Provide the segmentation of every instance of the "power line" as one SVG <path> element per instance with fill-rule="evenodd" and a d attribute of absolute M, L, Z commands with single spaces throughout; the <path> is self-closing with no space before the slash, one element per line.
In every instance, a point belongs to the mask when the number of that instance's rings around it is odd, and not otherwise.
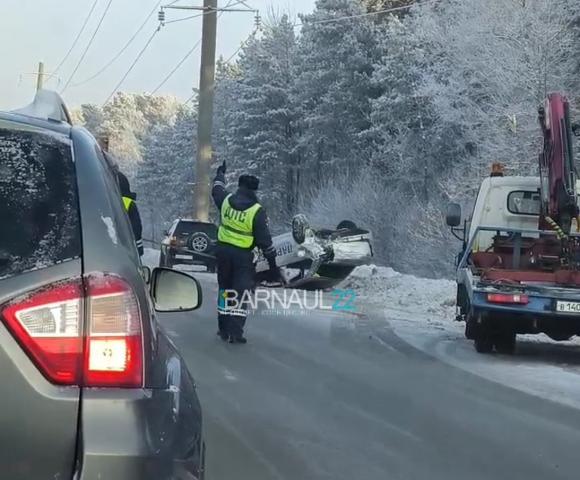
<path fill-rule="evenodd" d="M 149 20 L 155 13 L 163 0 L 159 0 L 133 35 L 113 58 L 98 71 L 90 77 L 82 81 L 72 85 L 72 87 L 75 87 L 83 85 L 93 80 L 99 76 L 107 70 L 112 64 L 118 60 L 121 56 L 134 41 L 146 25 Z"/>
<path fill-rule="evenodd" d="M 194 45 L 178 63 L 169 73 L 157 87 L 152 91 L 151 95 L 153 95 L 159 91 L 172 77 L 192 54 L 198 49 L 201 44 L 202 39 L 199 39 Z M 229 0 L 229 1 L 225 8 L 229 8 L 238 4 L 242 2 L 240 1 L 234 3 L 234 0 Z M 215 12 L 209 11 L 193 16 L 196 17 L 205 15 Z M 220 11 L 218 15 L 218 19 L 222 16 L 224 12 Z M 171 22 L 167 22 L 165 24 L 177 22 L 173 21 Z M 185 20 L 184 18 L 179 21 Z M 193 18 L 192 16 L 187 18 Z"/>
<path fill-rule="evenodd" d="M 247 8 L 252 10 L 256 10 L 254 9 L 250 6 L 249 6 L 247 2 L 243 0 L 241 0 L 237 2 L 236 5 L 241 3 L 243 5 Z"/>
<path fill-rule="evenodd" d="M 390 13 L 405 10 L 407 10 L 416 6 L 421 6 L 435 3 L 440 0 L 428 0 L 422 2 L 411 4 L 406 6 L 396 7 L 376 11 L 372 12 L 368 12 L 361 14 L 318 20 L 295 23 L 293 27 L 301 27 L 301 26 L 318 24 L 333 23 L 351 19 L 359 18 L 385 13 Z"/>
<path fill-rule="evenodd" d="M 72 73 L 61 92 L 61 95 L 67 89 L 87 54 L 96 36 L 99 31 L 102 24 L 109 10 L 113 0 L 109 0 L 109 1 L 92 36 L 81 57 L 75 68 Z"/>
<path fill-rule="evenodd" d="M 256 11 L 255 24 L 255 28 L 253 32 L 244 40 L 234 52 L 225 62 L 226 65 L 230 63 L 236 56 L 250 41 L 250 40 L 256 36 L 258 32 L 262 30 L 261 18 L 258 11 Z M 247 6 L 246 2 L 241 2 L 246 6 Z"/>
<path fill-rule="evenodd" d="M 167 21 L 166 20 L 165 24 L 171 24 L 185 21 L 189 20 L 203 16 L 214 12 L 212 11 L 207 11 L 205 12 L 173 20 Z M 251 9 L 243 0 L 238 0 L 234 4 L 232 0 L 223 8 L 230 8 L 240 4 L 242 4 L 248 8 L 248 11 L 255 11 L 255 9 Z M 167 6 L 173 5 L 174 2 Z M 224 12 L 222 11 L 220 14 Z"/>
<path fill-rule="evenodd" d="M 261 28 L 257 27 L 239 46 L 235 51 L 225 62 L 225 64 L 229 64 L 234 58 L 249 42 L 257 33 L 260 29 Z"/>
<path fill-rule="evenodd" d="M 69 57 L 72 52 L 76 46 L 88 23 L 98 3 L 98 0 L 95 0 L 90 10 L 83 23 L 81 28 L 73 42 L 71 46 L 61 61 L 53 72 L 54 76 L 60 69 Z"/>
<path fill-rule="evenodd" d="M 118 83 L 107 99 L 104 104 L 108 103 L 113 97 L 128 76 L 141 58 L 161 28 L 161 24 L 153 33 L 146 43 L 142 50 L 139 53 L 127 71 Z"/>
<path fill-rule="evenodd" d="M 159 91 L 165 84 L 185 62 L 199 47 L 201 43 L 201 39 L 199 39 L 190 50 L 180 61 L 170 72 L 156 88 L 152 91 L 151 95 L 153 95 Z"/>
<path fill-rule="evenodd" d="M 198 14 L 178 19 L 167 21 L 165 23 L 166 25 L 180 22 L 185 21 L 203 16 L 204 15 L 208 13 L 206 12 Z"/>

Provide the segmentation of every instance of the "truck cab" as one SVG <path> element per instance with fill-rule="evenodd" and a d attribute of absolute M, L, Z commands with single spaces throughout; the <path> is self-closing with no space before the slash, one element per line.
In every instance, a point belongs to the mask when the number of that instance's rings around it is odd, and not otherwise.
<path fill-rule="evenodd" d="M 468 240 L 476 236 L 477 228 L 482 225 L 500 225 L 508 228 L 527 229 L 537 229 L 540 210 L 540 181 L 538 177 L 506 176 L 508 177 L 489 177 L 483 180 L 477 197 L 469 227 Z M 491 246 L 493 238 L 493 232 L 482 232 L 475 240 L 473 247 L 475 251 L 480 250 L 484 251 Z"/>
<path fill-rule="evenodd" d="M 446 221 L 464 245 L 458 259 L 457 280 L 458 320 L 466 322 L 466 337 L 473 340 L 477 351 L 483 353 L 497 352 L 511 354 L 515 351 L 517 334 L 545 333 L 556 340 L 566 340 L 575 335 L 580 335 L 580 257 L 573 252 L 579 252 L 580 240 L 574 223 L 571 233 L 564 235 L 557 225 L 551 230 L 540 230 L 541 190 L 540 177 L 508 176 L 499 175 L 486 178 L 482 181 L 470 218 L 461 222 L 461 207 L 456 204 L 450 205 Z"/>

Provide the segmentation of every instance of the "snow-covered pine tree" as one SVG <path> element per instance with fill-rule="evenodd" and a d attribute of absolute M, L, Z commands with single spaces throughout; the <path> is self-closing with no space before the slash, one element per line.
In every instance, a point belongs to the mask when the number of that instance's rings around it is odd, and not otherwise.
<path fill-rule="evenodd" d="M 293 97 L 299 109 L 298 113 L 300 134 L 298 151 L 302 160 L 303 187 L 310 188 L 330 178 L 357 173 L 367 162 L 365 133 L 370 127 L 371 100 L 379 94 L 372 80 L 374 66 L 381 56 L 375 24 L 367 17 L 356 17 L 366 12 L 358 0 L 318 0 L 314 13 L 302 17 L 302 35 L 299 42 L 299 54 L 296 67 L 297 75 Z M 353 17 L 346 20 L 332 21 L 343 17 Z"/>
<path fill-rule="evenodd" d="M 232 171 L 252 173 L 261 178 L 261 198 L 267 206 L 276 207 L 268 209 L 275 220 L 287 217 L 286 213 L 295 209 L 298 169 L 295 153 L 296 133 L 294 129 L 295 113 L 290 95 L 294 82 L 296 47 L 294 28 L 287 15 L 277 18 L 273 18 L 267 23 L 261 36 L 251 38 L 243 48 L 235 70 L 220 81 L 223 97 L 218 101 L 229 109 L 226 115 L 219 114 L 228 130 L 225 134 L 226 141 L 218 140 L 222 145 L 220 149 L 231 161 Z M 223 132 L 224 126 L 219 126 L 218 132 Z"/>
<path fill-rule="evenodd" d="M 541 137 L 537 121 L 537 109 L 549 91 L 573 92 L 577 88 L 579 78 L 574 74 L 573 47 L 573 34 L 570 21 L 579 13 L 580 5 L 576 0 L 536 0 L 523 2 L 519 0 L 490 0 L 483 2 L 476 0 L 450 0 L 444 3 L 416 8 L 417 33 L 423 41 L 431 45 L 433 62 L 423 72 L 421 93 L 431 99 L 438 116 L 438 125 L 443 128 L 454 128 L 466 137 L 466 145 L 471 145 L 474 155 L 454 156 L 453 175 L 449 184 L 452 195 L 471 195 L 493 161 L 504 162 L 512 172 L 534 171 Z"/>
<path fill-rule="evenodd" d="M 181 106 L 177 113 L 175 123 L 159 123 L 145 136 L 143 146 L 143 159 L 139 166 L 133 187 L 138 192 L 138 201 L 144 225 L 144 237 L 157 240 L 161 238 L 164 230 L 178 217 L 191 217 L 193 198 L 193 185 L 196 151 L 193 140 L 196 129 L 197 114 L 191 107 Z"/>

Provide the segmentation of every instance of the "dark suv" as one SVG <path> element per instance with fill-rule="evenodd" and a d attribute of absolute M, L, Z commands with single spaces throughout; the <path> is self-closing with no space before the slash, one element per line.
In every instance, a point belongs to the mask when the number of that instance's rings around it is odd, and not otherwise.
<path fill-rule="evenodd" d="M 1 477 L 6 479 L 151 480 L 203 477 L 204 450 L 200 407 L 193 380 L 180 355 L 156 320 L 155 311 L 192 311 L 201 303 L 201 291 L 196 280 L 178 271 L 142 268 L 114 174 L 92 136 L 84 129 L 70 126 L 67 112 L 57 96 L 41 91 L 34 104 L 20 114 L 0 113 L 0 382 L 3 391 L 0 400 Z"/>
<path fill-rule="evenodd" d="M 179 219 L 174 221 L 169 230 L 165 232 L 166 236 L 161 245 L 160 266 L 171 268 L 177 264 L 194 265 L 203 265 L 207 267 L 207 271 L 212 273 L 216 271 L 215 249 L 217 238 L 217 227 L 212 223 L 183 219 Z"/>

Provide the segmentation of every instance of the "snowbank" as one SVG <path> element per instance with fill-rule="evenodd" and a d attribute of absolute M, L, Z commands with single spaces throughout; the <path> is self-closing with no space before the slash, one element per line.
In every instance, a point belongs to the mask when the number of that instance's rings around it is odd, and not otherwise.
<path fill-rule="evenodd" d="M 454 321 L 456 283 L 446 280 L 431 280 L 400 274 L 392 269 L 372 265 L 357 268 L 340 287 L 353 289 L 361 300 L 358 304 L 366 304 L 372 317 L 379 323 L 375 327 L 390 330 L 410 345 L 444 362 L 487 379 L 528 393 L 580 409 L 580 338 L 567 342 L 555 342 L 544 335 L 519 335 L 516 356 L 494 355 L 483 355 L 476 353 L 471 342 L 464 337 L 464 323 Z"/>
<path fill-rule="evenodd" d="M 352 289 L 357 293 L 357 297 L 373 305 L 418 314 L 422 317 L 434 317 L 450 321 L 454 318 L 456 289 L 455 282 L 447 280 L 436 280 L 419 278 L 411 275 L 400 274 L 391 268 L 372 265 L 357 267 L 341 286 L 341 288 Z"/>

